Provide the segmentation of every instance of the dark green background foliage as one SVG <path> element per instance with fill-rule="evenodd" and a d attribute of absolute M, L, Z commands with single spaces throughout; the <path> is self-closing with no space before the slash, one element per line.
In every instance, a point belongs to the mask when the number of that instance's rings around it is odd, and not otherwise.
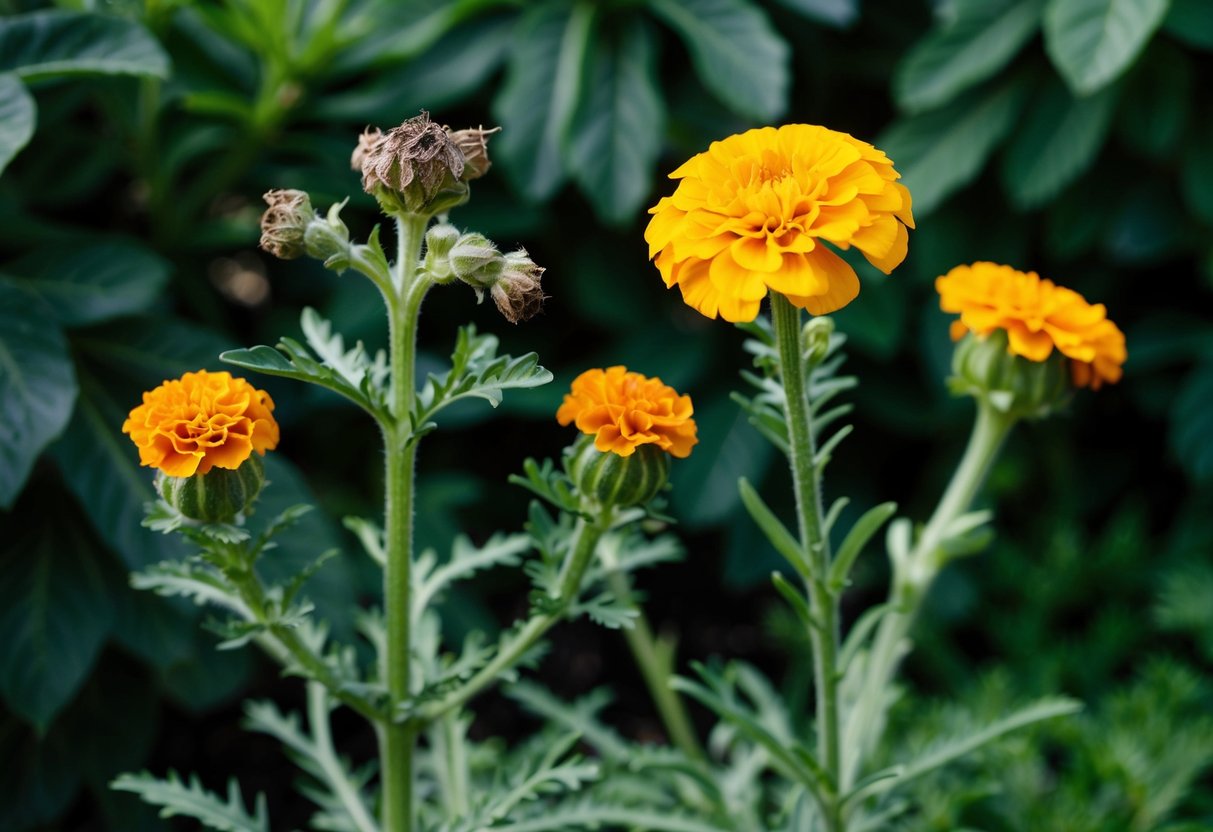
<path fill-rule="evenodd" d="M 152 478 L 118 428 L 142 391 L 187 369 L 216 368 L 220 350 L 297 334 L 299 308 L 309 304 L 373 347 L 382 341 L 381 309 L 369 284 L 301 261 L 284 265 L 256 251 L 259 194 L 272 186 L 308 189 L 319 206 L 353 195 L 345 217 L 362 236 L 376 217 L 347 162 L 356 134 L 367 124 L 390 127 L 423 107 L 451 126 L 502 124 L 490 150 L 497 165 L 452 220 L 529 251 L 547 269 L 545 315 L 515 330 L 460 288 L 434 292 L 423 327 L 423 362 L 434 367 L 468 317 L 516 351 L 538 350 L 557 383 L 509 398 L 490 424 L 479 413 L 428 439 L 421 457 L 420 542 L 444 550 L 459 527 L 476 539 L 520 525 L 526 497 L 502 484 L 527 455 L 554 454 L 570 437 L 551 418 L 562 391 L 580 369 L 622 362 L 693 394 L 703 442 L 676 468 L 672 510 L 689 545 L 689 562 L 648 576 L 653 617 L 681 630 L 684 656 L 744 655 L 801 690 L 805 661 L 788 662 L 763 578 L 778 564 L 738 505 L 738 475 L 786 494 L 788 477 L 728 397 L 744 364 L 738 331 L 703 319 L 662 288 L 641 240 L 646 208 L 671 189 L 663 174 L 716 138 L 759 124 L 801 120 L 851 132 L 888 150 L 914 195 L 918 224 L 906 263 L 889 279 L 866 270 L 860 300 L 838 315 L 857 375 L 857 437 L 839 452 L 827 488 L 861 509 L 888 498 L 922 519 L 960 449 L 971 408 L 944 393 L 949 344 L 931 280 L 956 264 L 985 258 L 1036 271 L 1104 303 L 1128 335 L 1130 359 L 1121 385 L 1077 396 L 1069 415 L 1019 430 L 991 482 L 1000 541 L 945 574 L 921 628 L 899 735 L 909 746 L 1029 695 L 1066 692 L 1089 703 L 1083 716 L 1051 723 L 985 753 L 986 770 L 922 782 L 916 829 L 1198 830 L 1213 822 L 1209 669 L 1213 660 L 1213 302 L 1213 4 L 1200 0 L 623 0 L 610 2 L 203 0 L 63 0 L 55 10 L 21 0 L 0 0 L 0 276 L 0 760 L 0 828 L 158 829 L 132 796 L 107 794 L 105 783 L 122 769 L 197 769 L 214 789 L 232 767 L 250 788 L 284 795 L 281 760 L 261 742 L 237 736 L 238 699 L 252 692 L 290 700 L 295 689 L 247 654 L 215 652 L 196 609 L 130 590 L 127 571 L 178 554 L 175 541 L 138 527 Z M 314 578 L 309 595 L 330 611 L 371 596 L 376 575 L 334 518 L 375 512 L 381 476 L 376 439 L 365 418 L 337 398 L 259 378 L 276 398 L 284 440 L 271 461 L 263 515 L 313 497 L 323 504 L 275 555 L 283 571 L 334 544 L 348 552 Z M 654 725 L 634 674 L 609 638 L 576 627 L 557 639 L 569 696 L 600 682 L 623 688 L 617 723 L 639 736 Z M 454 605 L 464 626 L 493 626 L 519 607 L 509 576 Z M 860 568 L 855 607 L 880 598 L 886 566 L 874 551 Z M 510 731 L 500 703 L 485 710 L 481 732 Z M 960 691 L 968 710 L 923 703 Z M 370 737 L 351 736 L 349 751 L 367 752 Z"/>

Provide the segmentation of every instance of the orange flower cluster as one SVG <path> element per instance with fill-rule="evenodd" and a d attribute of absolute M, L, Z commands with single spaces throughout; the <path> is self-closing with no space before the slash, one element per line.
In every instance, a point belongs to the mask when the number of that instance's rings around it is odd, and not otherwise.
<path fill-rule="evenodd" d="M 857 296 L 860 284 L 853 269 L 829 247 L 858 249 L 872 265 L 888 275 L 907 256 L 908 227 L 912 228 L 911 197 L 885 153 L 849 135 L 814 125 L 795 124 L 751 130 L 714 143 L 669 175 L 681 181 L 672 196 L 660 199 L 644 235 L 667 288 L 678 284 L 685 302 L 706 316 L 735 322 L 754 320 L 768 291 L 781 292 L 795 305 L 819 316 L 842 308 Z"/>
<path fill-rule="evenodd" d="M 622 457 L 631 456 L 639 445 L 652 444 L 678 458 L 686 458 L 697 441 L 692 403 L 689 396 L 682 396 L 658 379 L 627 371 L 622 365 L 604 369 L 587 370 L 576 378 L 557 413 L 557 420 L 562 425 L 574 424 L 584 433 L 595 436 L 595 447 L 602 452 L 613 452 Z"/>
<path fill-rule="evenodd" d="M 201 370 L 169 381 L 143 395 L 143 403 L 132 410 L 122 428 L 138 447 L 142 465 L 157 468 L 170 477 L 187 477 L 208 472 L 213 467 L 235 470 L 255 451 L 263 455 L 279 442 L 279 428 L 272 415 L 274 405 L 269 395 L 227 372 L 209 372 Z"/>
<path fill-rule="evenodd" d="M 1125 338 L 1121 330 L 1108 318 L 1103 304 L 1090 304 L 1077 292 L 1040 278 L 1035 272 L 1021 272 L 1008 266 L 985 262 L 959 266 L 935 280 L 942 310 L 961 315 L 952 325 L 951 336 L 957 340 L 970 331 L 982 337 L 997 329 L 1006 330 L 1009 351 L 1032 361 L 1044 362 L 1056 349 L 1071 360 L 1072 377 L 1077 386 L 1097 389 L 1104 383 L 1116 383 L 1121 377 L 1123 364 L 1127 356 Z"/>

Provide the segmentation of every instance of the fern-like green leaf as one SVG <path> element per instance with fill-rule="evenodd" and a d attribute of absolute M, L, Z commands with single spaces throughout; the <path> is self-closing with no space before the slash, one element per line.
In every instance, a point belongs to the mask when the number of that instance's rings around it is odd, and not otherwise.
<path fill-rule="evenodd" d="M 250 815 L 246 810 L 238 784 L 234 779 L 229 782 L 227 801 L 204 789 L 196 776 L 191 776 L 187 785 L 174 771 L 170 771 L 167 779 L 161 780 L 148 773 L 122 775 L 110 784 L 112 789 L 136 793 L 144 802 L 160 807 L 159 817 L 166 818 L 181 816 L 193 818 L 209 828 L 225 832 L 269 832 L 269 822 L 264 796 L 259 794 L 256 799 L 254 813 Z"/>

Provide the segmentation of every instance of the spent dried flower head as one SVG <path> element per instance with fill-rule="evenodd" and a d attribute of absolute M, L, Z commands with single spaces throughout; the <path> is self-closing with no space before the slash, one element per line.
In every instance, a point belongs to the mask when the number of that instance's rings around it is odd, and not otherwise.
<path fill-rule="evenodd" d="M 302 256 L 305 251 L 304 235 L 308 225 L 315 216 L 308 194 L 302 191 L 289 189 L 273 189 L 262 195 L 269 207 L 261 218 L 262 235 L 260 239 L 260 248 L 281 259 L 293 259 Z"/>
<path fill-rule="evenodd" d="M 541 279 L 545 269 L 539 266 L 532 260 L 523 248 L 506 255 L 504 268 L 498 280 L 492 285 L 490 292 L 497 307 L 503 316 L 512 323 L 528 320 L 540 312 L 545 298 L 541 284 Z"/>
<path fill-rule="evenodd" d="M 376 138 L 372 132 L 364 133 L 351 160 L 359 160 L 364 190 L 376 197 L 389 213 L 436 213 L 458 204 L 466 198 L 466 185 L 461 182 L 465 167 L 464 156 L 443 127 L 431 121 L 428 112 L 419 114 Z"/>
<path fill-rule="evenodd" d="M 454 131 L 447 130 L 450 138 L 463 155 L 465 164 L 461 179 L 466 182 L 480 178 L 490 169 L 491 163 L 487 148 L 487 140 L 489 136 L 500 131 L 500 127 L 485 130 L 481 125 L 480 127 Z"/>

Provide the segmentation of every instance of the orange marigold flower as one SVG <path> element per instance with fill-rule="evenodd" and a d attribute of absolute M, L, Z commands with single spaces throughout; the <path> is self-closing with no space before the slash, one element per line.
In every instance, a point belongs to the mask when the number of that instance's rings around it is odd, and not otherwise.
<path fill-rule="evenodd" d="M 857 296 L 860 286 L 854 270 L 829 247 L 847 250 L 853 245 L 877 268 L 888 275 L 907 255 L 908 227 L 912 228 L 911 197 L 885 153 L 847 134 L 814 125 L 796 124 L 756 129 L 718 141 L 669 175 L 680 182 L 672 196 L 660 199 L 644 235 L 667 288 L 678 284 L 686 303 L 708 317 L 736 321 L 753 321 L 768 290 L 784 294 L 793 304 L 819 316 L 842 308 Z"/>
<path fill-rule="evenodd" d="M 562 425 L 573 423 L 584 433 L 595 436 L 595 447 L 602 452 L 613 452 L 623 457 L 631 456 L 639 445 L 652 444 L 676 457 L 686 458 L 697 441 L 692 402 L 689 396 L 681 395 L 658 379 L 627 371 L 622 365 L 604 369 L 589 369 L 576 378 L 557 413 L 557 420 Z"/>
<path fill-rule="evenodd" d="M 1071 360 L 1071 376 L 1077 386 L 1097 389 L 1104 383 L 1116 383 L 1121 377 L 1123 364 L 1127 356 L 1124 334 L 1107 316 L 1104 304 L 1090 304 L 1077 292 L 1057 285 L 1033 272 L 1023 273 L 1008 266 L 985 262 L 959 266 L 935 280 L 942 310 L 961 315 L 951 326 L 951 336 L 956 341 L 970 331 L 982 337 L 997 329 L 1006 330 L 1009 352 L 1037 362 L 1046 361 L 1055 349 Z"/>
<path fill-rule="evenodd" d="M 157 468 L 170 477 L 186 477 L 209 472 L 212 467 L 236 470 L 254 451 L 263 455 L 279 442 L 279 427 L 272 415 L 274 405 L 269 395 L 230 373 L 200 370 L 166 382 L 143 395 L 143 403 L 132 410 L 122 428 L 138 447 L 142 465 Z"/>

